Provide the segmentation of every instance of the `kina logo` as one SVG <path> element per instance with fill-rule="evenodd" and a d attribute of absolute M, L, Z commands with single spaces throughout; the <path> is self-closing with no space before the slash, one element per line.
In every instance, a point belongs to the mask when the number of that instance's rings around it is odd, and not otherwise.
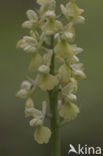
<path fill-rule="evenodd" d="M 102 155 L 102 148 L 98 146 L 99 147 L 90 147 L 87 145 L 81 146 L 79 143 L 76 148 L 71 144 L 69 146 L 70 148 L 68 152 L 69 156 L 70 155 L 73 153 L 77 154 L 78 155 L 82 155 L 80 154 L 85 155 L 92 155 L 90 154 L 95 155 Z"/>

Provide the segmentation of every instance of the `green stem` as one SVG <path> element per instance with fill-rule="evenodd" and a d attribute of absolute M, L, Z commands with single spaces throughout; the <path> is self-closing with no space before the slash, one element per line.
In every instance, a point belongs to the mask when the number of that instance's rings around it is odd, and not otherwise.
<path fill-rule="evenodd" d="M 61 146 L 60 134 L 59 119 L 59 115 L 57 109 L 57 102 L 58 92 L 58 88 L 56 88 L 51 91 L 49 91 L 50 108 L 50 111 L 52 115 L 52 117 L 50 121 L 51 123 L 51 129 L 52 133 L 51 140 L 51 148 L 52 156 L 60 156 L 61 154 L 60 149 L 61 149 L 60 145 Z M 54 75 L 54 52 L 52 57 L 50 69 L 51 69 L 50 73 Z M 54 49 L 54 36 L 52 36 L 51 39 L 51 48 Z"/>

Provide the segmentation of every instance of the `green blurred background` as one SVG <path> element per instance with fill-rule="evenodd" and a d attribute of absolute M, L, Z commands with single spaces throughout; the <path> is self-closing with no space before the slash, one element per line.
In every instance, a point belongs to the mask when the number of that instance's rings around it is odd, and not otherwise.
<path fill-rule="evenodd" d="M 29 125 L 27 121 L 24 117 L 24 105 L 22 100 L 18 100 L 15 96 L 16 92 L 19 88 L 21 81 L 25 79 L 28 72 L 28 66 L 29 60 L 28 56 L 23 53 L 21 49 L 19 50 L 16 49 L 16 42 L 28 31 L 21 29 L 21 24 L 26 18 L 25 13 L 27 9 L 31 9 L 35 7 L 35 2 L 32 0 L 20 0 L 22 1 L 12 0 L 7 1 L 5 0 L 1 0 L 0 3 L 0 156 L 46 156 L 50 155 L 50 145 L 39 145 L 34 141 L 33 136 L 34 130 Z M 78 0 L 77 2 L 81 8 L 85 8 L 85 13 L 86 21 L 85 25 L 80 25 L 76 27 L 77 33 L 76 41 L 79 47 L 84 48 L 84 53 L 82 53 L 80 57 L 82 62 L 85 64 L 85 71 L 87 75 L 87 80 L 80 82 L 79 86 L 78 99 L 78 103 L 80 107 L 81 112 L 77 119 L 73 121 L 67 126 L 63 127 L 62 132 L 62 156 L 66 156 L 69 148 L 69 143 L 76 145 L 79 143 L 83 144 L 87 144 L 91 146 L 101 146 L 103 143 L 103 0 Z M 42 96 L 38 96 L 36 100 L 39 104 L 38 98 L 42 98 Z"/>

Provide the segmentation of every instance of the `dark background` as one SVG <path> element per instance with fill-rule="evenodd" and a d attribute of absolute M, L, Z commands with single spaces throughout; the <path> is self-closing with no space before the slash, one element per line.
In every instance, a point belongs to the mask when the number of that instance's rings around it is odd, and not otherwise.
<path fill-rule="evenodd" d="M 50 149 L 49 145 L 39 145 L 34 141 L 33 137 L 34 129 L 30 128 L 28 123 L 24 116 L 24 101 L 16 99 L 15 95 L 18 89 L 19 89 L 19 85 L 25 78 L 28 73 L 28 69 L 29 57 L 23 53 L 21 49 L 19 50 L 16 49 L 16 42 L 28 31 L 21 29 L 21 24 L 26 18 L 25 14 L 26 10 L 35 8 L 35 4 L 33 0 L 20 0 L 22 1 L 12 0 L 7 1 L 5 0 L 1 0 L 0 3 L 0 156 L 45 156 L 50 155 Z M 81 143 L 82 145 L 87 144 L 91 146 L 102 146 L 103 142 L 103 0 L 78 0 L 77 2 L 81 8 L 85 8 L 85 13 L 86 21 L 85 25 L 80 25 L 76 27 L 77 33 L 76 38 L 76 42 L 80 47 L 84 48 L 84 53 L 82 53 L 80 57 L 82 62 L 85 64 L 85 71 L 87 75 L 87 80 L 80 82 L 79 86 L 78 99 L 78 103 L 80 107 L 81 112 L 77 119 L 69 123 L 68 126 L 63 127 L 62 132 L 62 156 L 67 156 L 67 154 L 69 147 L 70 142 L 74 145 Z M 39 105 L 38 97 L 41 100 L 42 96 L 38 96 L 36 102 L 37 100 Z"/>

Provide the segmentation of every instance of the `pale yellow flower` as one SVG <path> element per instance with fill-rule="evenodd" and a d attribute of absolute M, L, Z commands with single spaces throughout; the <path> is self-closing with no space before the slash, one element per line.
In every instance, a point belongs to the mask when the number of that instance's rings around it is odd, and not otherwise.
<path fill-rule="evenodd" d="M 54 50 L 55 54 L 56 52 L 57 57 L 60 57 L 66 59 L 71 60 L 71 59 L 73 56 L 73 50 L 74 50 L 72 46 L 69 44 L 68 43 L 66 40 L 62 40 L 58 41 L 58 42 L 55 47 Z"/>
<path fill-rule="evenodd" d="M 48 143 L 51 136 L 51 131 L 48 127 L 40 126 L 38 127 L 37 128 L 34 134 L 35 141 L 36 140 L 39 144 L 43 144 L 43 143 L 47 144 Z"/>
<path fill-rule="evenodd" d="M 62 116 L 65 120 L 69 120 L 69 121 L 74 119 L 77 115 L 79 113 L 79 109 L 75 104 L 68 102 L 66 102 L 66 103 L 62 105 L 60 111 L 59 111 L 61 118 Z"/>
<path fill-rule="evenodd" d="M 56 78 L 57 77 L 50 74 L 41 74 L 38 79 L 38 85 L 42 90 L 46 91 L 47 90 L 51 90 L 58 85 L 58 79 Z"/>

